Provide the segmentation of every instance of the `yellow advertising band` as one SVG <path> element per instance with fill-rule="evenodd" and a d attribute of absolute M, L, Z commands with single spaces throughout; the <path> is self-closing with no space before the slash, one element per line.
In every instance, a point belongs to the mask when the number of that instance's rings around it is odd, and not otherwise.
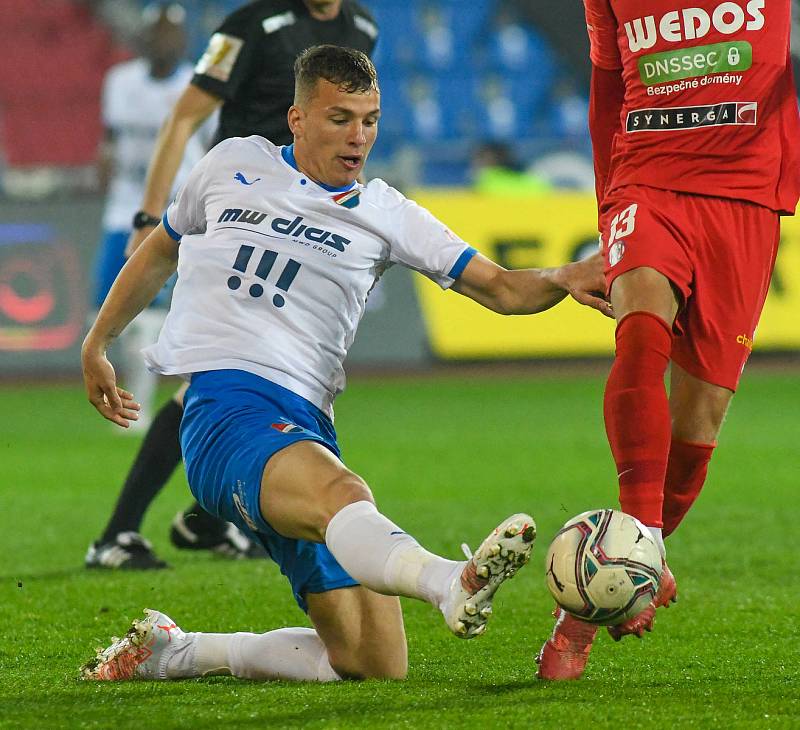
<path fill-rule="evenodd" d="M 485 255 L 509 268 L 556 266 L 579 257 L 582 252 L 597 250 L 596 211 L 594 196 L 585 194 L 547 194 L 527 198 L 480 195 L 461 191 L 414 191 L 413 198 L 445 223 L 458 235 Z M 416 276 L 416 284 L 433 354 L 442 359 L 507 359 L 533 357 L 589 356 L 612 354 L 614 322 L 567 299 L 550 311 L 533 316 L 501 317 L 458 295 L 442 295 L 437 286 L 421 276 Z M 795 218 L 782 218 L 782 240 L 772 284 L 755 340 L 751 345 L 756 349 L 800 349 L 800 222 Z"/>

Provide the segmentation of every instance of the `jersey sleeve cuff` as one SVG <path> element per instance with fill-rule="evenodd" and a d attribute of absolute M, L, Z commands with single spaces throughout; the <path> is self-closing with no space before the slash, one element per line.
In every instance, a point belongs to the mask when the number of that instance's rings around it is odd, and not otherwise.
<path fill-rule="evenodd" d="M 169 236 L 177 242 L 181 242 L 182 235 L 178 233 L 173 229 L 168 220 L 166 212 L 162 218 L 162 222 L 165 229 Z"/>
<path fill-rule="evenodd" d="M 448 273 L 448 275 L 451 279 L 455 280 L 459 278 L 468 264 L 477 253 L 478 253 L 476 249 L 472 247 L 467 247 L 460 255 L 451 269 Z"/>

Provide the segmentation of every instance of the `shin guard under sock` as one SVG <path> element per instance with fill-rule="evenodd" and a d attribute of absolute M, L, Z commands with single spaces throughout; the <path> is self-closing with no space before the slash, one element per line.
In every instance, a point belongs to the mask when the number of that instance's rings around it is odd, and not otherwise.
<path fill-rule="evenodd" d="M 663 518 L 663 533 L 665 537 L 674 532 L 698 496 L 705 482 L 708 467 L 715 445 L 686 442 L 673 438 L 670 449 L 664 489 Z"/>
<path fill-rule="evenodd" d="M 671 353 L 672 333 L 670 326 L 661 318 L 648 312 L 632 312 L 619 323 L 616 330 L 616 356 L 606 385 L 604 401 L 604 416 L 609 443 L 617 467 L 622 511 L 639 518 L 646 526 L 661 527 L 664 483 L 671 438 L 671 419 L 664 377 Z"/>

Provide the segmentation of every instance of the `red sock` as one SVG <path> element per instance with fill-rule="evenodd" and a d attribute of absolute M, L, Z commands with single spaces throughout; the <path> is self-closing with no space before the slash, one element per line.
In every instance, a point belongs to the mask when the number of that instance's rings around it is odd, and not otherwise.
<path fill-rule="evenodd" d="M 616 357 L 606 385 L 604 403 L 606 431 L 619 476 L 620 502 L 623 511 L 638 518 L 647 526 L 661 527 L 665 477 L 671 438 L 671 420 L 664 378 L 671 352 L 672 332 L 668 324 L 659 317 L 647 312 L 632 312 L 619 323 L 616 330 Z"/>
<path fill-rule="evenodd" d="M 715 445 L 685 442 L 673 438 L 670 449 L 664 489 L 663 518 L 663 536 L 666 537 L 675 531 L 698 496 L 705 481 L 708 467 Z"/>

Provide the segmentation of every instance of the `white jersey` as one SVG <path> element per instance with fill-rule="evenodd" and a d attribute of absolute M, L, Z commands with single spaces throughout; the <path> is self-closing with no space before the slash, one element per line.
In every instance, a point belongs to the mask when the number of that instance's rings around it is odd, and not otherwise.
<path fill-rule="evenodd" d="M 113 157 L 112 172 L 103 218 L 103 227 L 107 230 L 130 230 L 133 215 L 140 207 L 145 184 L 146 173 L 160 128 L 178 98 L 190 82 L 193 74 L 192 65 L 180 64 L 173 74 L 166 78 L 156 79 L 150 75 L 150 65 L 147 60 L 140 58 L 114 65 L 105 76 L 102 95 L 102 117 L 104 126 L 112 132 Z M 203 136 L 209 137 L 205 125 L 202 132 L 191 137 L 176 178 L 176 189 L 185 179 L 191 169 L 204 155 Z"/>
<path fill-rule="evenodd" d="M 182 375 L 217 369 L 237 369 L 253 373 L 291 390 L 332 416 L 332 403 L 345 386 L 343 363 L 373 286 L 386 269 L 397 262 L 420 272 L 447 289 L 458 277 L 476 252 L 427 211 L 379 179 L 337 190 L 316 184 L 296 168 L 292 147 L 279 148 L 258 135 L 222 141 L 197 165 L 163 218 L 170 236 L 180 241 L 177 281 L 170 310 L 157 344 L 143 351 L 149 366 L 161 374 Z"/>

